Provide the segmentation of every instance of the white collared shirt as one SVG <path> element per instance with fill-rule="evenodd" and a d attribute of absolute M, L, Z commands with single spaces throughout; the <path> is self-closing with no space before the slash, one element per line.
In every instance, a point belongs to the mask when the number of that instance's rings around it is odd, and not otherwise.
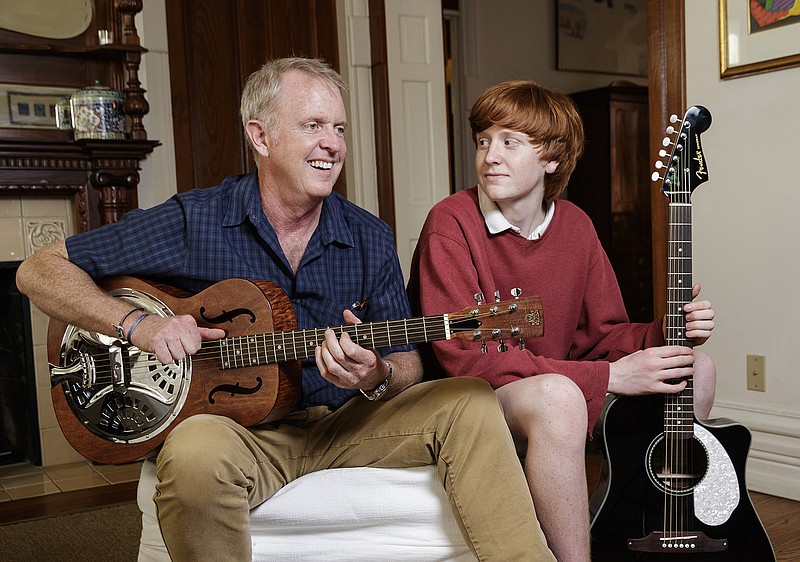
<path fill-rule="evenodd" d="M 509 229 L 521 235 L 521 229 L 510 223 L 505 217 L 495 202 L 488 198 L 480 188 L 478 188 L 479 207 L 484 217 L 485 223 L 490 233 L 495 234 L 502 232 Z M 541 237 L 551 222 L 554 213 L 555 201 L 548 204 L 548 206 L 545 218 L 541 224 L 535 228 L 527 238 L 529 240 L 535 240 Z"/>

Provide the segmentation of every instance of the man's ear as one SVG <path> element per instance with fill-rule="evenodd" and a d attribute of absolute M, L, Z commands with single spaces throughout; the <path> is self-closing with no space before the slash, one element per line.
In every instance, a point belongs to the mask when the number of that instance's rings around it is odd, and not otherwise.
<path fill-rule="evenodd" d="M 550 173 L 551 174 L 555 172 L 560 162 L 556 161 L 550 161 L 546 163 L 545 168 L 546 173 Z"/>
<path fill-rule="evenodd" d="M 262 122 L 255 120 L 251 120 L 247 122 L 245 129 L 248 138 L 258 154 L 264 157 L 269 157 L 268 133 L 265 130 Z"/>

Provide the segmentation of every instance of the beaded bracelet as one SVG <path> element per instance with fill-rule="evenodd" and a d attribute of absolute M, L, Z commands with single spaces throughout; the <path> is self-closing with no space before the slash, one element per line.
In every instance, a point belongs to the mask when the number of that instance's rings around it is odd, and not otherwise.
<path fill-rule="evenodd" d="M 126 339 L 129 343 L 131 340 L 131 336 L 134 330 L 143 319 L 149 316 L 151 316 L 151 314 L 147 313 L 143 313 L 136 319 L 128 331 Z"/>

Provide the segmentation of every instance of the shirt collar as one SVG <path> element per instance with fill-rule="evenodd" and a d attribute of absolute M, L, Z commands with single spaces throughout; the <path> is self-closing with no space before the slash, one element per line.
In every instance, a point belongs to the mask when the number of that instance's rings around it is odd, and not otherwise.
<path fill-rule="evenodd" d="M 223 226 L 236 226 L 242 224 L 248 216 L 263 216 L 260 201 L 256 168 L 245 175 L 228 177 L 222 182 L 221 187 L 226 188 L 228 203 L 223 220 Z"/>
<path fill-rule="evenodd" d="M 258 185 L 257 168 L 247 174 L 226 179 L 223 184 L 232 179 L 236 182 L 231 186 L 231 196 L 229 200 L 234 204 L 229 205 L 223 222 L 224 226 L 235 226 L 241 224 L 249 217 L 252 223 L 257 224 L 263 221 L 272 229 L 263 212 Z M 346 222 L 342 209 L 342 198 L 338 193 L 334 192 L 324 200 L 319 223 L 317 230 L 324 245 L 335 241 L 348 246 L 354 246 L 353 236 Z M 240 190 L 245 192 L 242 196 L 236 197 L 233 190 Z"/>
<path fill-rule="evenodd" d="M 355 245 L 353 235 L 345 218 L 343 207 L 346 200 L 337 192 L 333 192 L 324 200 L 318 229 L 321 239 L 324 244 L 335 242 L 351 247 Z"/>
<path fill-rule="evenodd" d="M 488 230 L 492 234 L 496 234 L 510 229 L 514 232 L 521 235 L 520 229 L 514 225 L 510 223 L 502 213 L 497 204 L 487 197 L 482 190 L 478 187 L 478 192 L 479 206 Z M 555 201 L 548 203 L 546 215 L 542 223 L 536 227 L 527 239 L 532 240 L 539 239 L 544 233 L 551 221 L 554 213 Z"/>

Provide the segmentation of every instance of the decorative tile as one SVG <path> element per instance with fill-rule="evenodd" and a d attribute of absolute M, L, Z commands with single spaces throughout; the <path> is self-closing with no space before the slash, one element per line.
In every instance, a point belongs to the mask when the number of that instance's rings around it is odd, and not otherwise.
<path fill-rule="evenodd" d="M 78 478 L 60 479 L 55 482 L 55 483 L 61 491 L 67 492 L 65 491 L 79 490 L 104 486 L 108 486 L 110 484 L 108 480 L 98 473 L 93 473 L 90 475 Z"/>
<path fill-rule="evenodd" d="M 22 218 L 0 218 L 0 261 L 8 261 L 10 262 L 21 261 L 26 257 L 25 250 L 25 239 L 23 235 L 22 224 Z"/>
<path fill-rule="evenodd" d="M 16 218 L 22 216 L 21 203 L 21 197 L 15 197 L 3 196 L 0 200 L 0 218 Z"/>
<path fill-rule="evenodd" d="M 37 340 L 33 347 L 33 360 L 36 385 L 37 389 L 44 389 L 49 391 L 51 387 L 50 380 L 50 372 L 47 354 L 47 346 L 46 341 Z"/>
<path fill-rule="evenodd" d="M 68 225 L 66 218 L 50 218 L 48 219 L 25 219 L 26 244 L 25 251 L 28 256 L 42 248 L 55 242 L 63 240 L 67 237 Z"/>
<path fill-rule="evenodd" d="M 33 474 L 40 474 L 44 471 L 41 467 L 37 467 L 27 463 L 17 463 L 19 464 L 8 465 L 0 467 L 0 488 L 2 488 L 2 479 Z"/>
<path fill-rule="evenodd" d="M 107 480 L 113 484 L 128 482 L 138 481 L 140 477 L 141 471 L 142 461 L 119 465 L 93 465 L 94 470 L 103 475 Z"/>
<path fill-rule="evenodd" d="M 46 348 L 48 327 L 50 319 L 47 315 L 38 308 L 35 304 L 31 303 L 31 327 L 34 346 L 40 345 Z"/>
<path fill-rule="evenodd" d="M 22 199 L 22 216 L 26 218 L 68 217 L 72 212 L 72 200 L 68 197 L 52 196 L 54 197 L 42 196 L 35 197 L 26 197 Z"/>
<path fill-rule="evenodd" d="M 44 429 L 40 430 L 42 449 L 42 464 L 46 467 L 85 460 L 78 452 L 77 453 L 67 441 L 60 429 Z"/>
<path fill-rule="evenodd" d="M 37 387 L 37 396 L 38 416 L 39 426 L 40 430 L 53 429 L 57 429 L 60 427 L 57 420 L 52 402 L 51 392 L 49 388 L 45 388 Z"/>
<path fill-rule="evenodd" d="M 6 491 L 13 500 L 21 499 L 40 496 L 56 493 L 61 491 L 52 481 L 48 481 L 38 484 L 34 484 L 17 488 L 6 489 Z"/>
<path fill-rule="evenodd" d="M 31 473 L 17 476 L 5 477 L 0 478 L 0 483 L 5 490 L 27 487 L 37 485 L 42 485 L 53 482 L 44 472 L 40 471 L 37 473 Z"/>
<path fill-rule="evenodd" d="M 93 476 L 97 474 L 94 470 L 88 463 L 84 461 L 51 466 L 42 468 L 44 472 L 55 482 L 62 480 Z"/>

